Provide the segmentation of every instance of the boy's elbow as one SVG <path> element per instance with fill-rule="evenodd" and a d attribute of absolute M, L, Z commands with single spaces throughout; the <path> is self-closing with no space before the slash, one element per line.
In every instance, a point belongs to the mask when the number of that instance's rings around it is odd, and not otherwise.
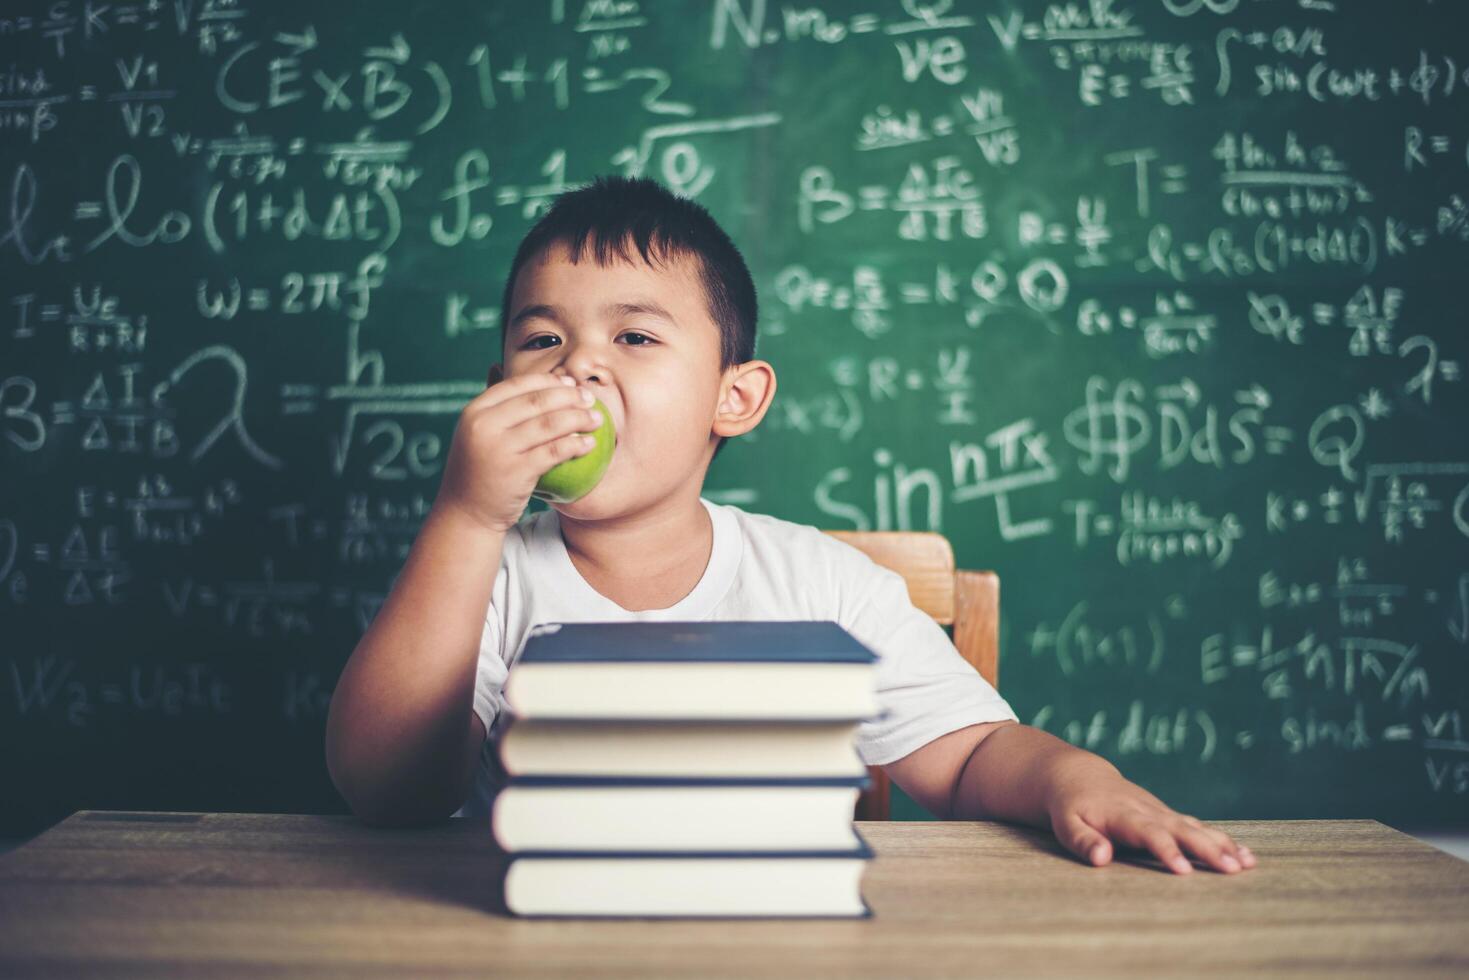
<path fill-rule="evenodd" d="M 394 785 L 382 779 L 375 766 L 369 761 L 351 762 L 349 753 L 342 748 L 341 740 L 328 733 L 325 752 L 328 773 L 334 786 L 354 816 L 370 826 L 386 828 L 406 828 L 427 826 L 448 821 L 463 804 L 463 795 L 456 786 L 452 791 L 418 785 L 414 786 Z"/>
<path fill-rule="evenodd" d="M 346 721 L 336 698 L 332 699 L 328 712 L 323 747 L 325 765 L 330 779 L 335 789 L 355 815 L 361 816 L 364 810 L 362 797 L 348 750 L 351 739 L 343 730 Z"/>
<path fill-rule="evenodd" d="M 401 805 L 368 806 L 353 806 L 353 814 L 367 826 L 384 829 L 409 829 L 426 827 L 440 824 L 450 820 L 458 807 L 429 809 L 405 807 Z"/>
<path fill-rule="evenodd" d="M 476 716 L 463 731 L 463 740 L 448 747 L 434 745 L 409 753 L 399 752 L 401 739 L 382 745 L 377 731 L 334 697 L 329 708 L 323 750 L 330 780 L 353 814 L 369 825 L 383 827 L 420 827 L 447 821 L 462 807 L 470 791 L 484 731 Z"/>
<path fill-rule="evenodd" d="M 365 790 L 362 786 L 348 787 L 334 777 L 334 782 L 353 815 L 366 824 L 373 827 L 402 829 L 434 825 L 450 820 L 463 802 L 446 799 L 444 794 L 431 792 L 420 788 L 407 788 L 383 786 Z"/>

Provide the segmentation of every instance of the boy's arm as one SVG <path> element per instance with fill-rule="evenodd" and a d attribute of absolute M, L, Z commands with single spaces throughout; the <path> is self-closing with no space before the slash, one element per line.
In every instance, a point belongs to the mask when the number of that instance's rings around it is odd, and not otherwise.
<path fill-rule="evenodd" d="M 506 536 L 522 515 L 540 476 L 555 465 L 591 450 L 589 432 L 602 422 L 590 409 L 596 398 L 571 377 L 541 372 L 505 380 L 495 364 L 485 391 L 470 401 L 459 417 L 436 500 L 388 597 L 346 665 L 333 694 L 327 722 L 326 761 L 334 783 L 357 815 L 370 822 L 398 826 L 447 818 L 464 802 L 485 733 L 472 707 L 480 643 Z"/>
<path fill-rule="evenodd" d="M 1220 870 L 1232 872 L 1255 866 L 1253 855 L 1230 838 L 1193 817 L 1177 813 L 1141 787 L 1125 779 L 1114 765 L 1096 754 L 1079 748 L 1038 729 L 1008 720 L 973 726 L 946 734 L 884 768 L 916 800 L 944 819 L 999 819 L 1051 829 L 1062 844 L 1092 864 L 1101 865 L 1110 861 L 1112 839 L 1129 846 L 1148 849 L 1176 873 L 1188 873 L 1193 867 L 1180 851 L 1179 843 Z"/>
<path fill-rule="evenodd" d="M 326 728 L 326 760 L 333 782 L 356 814 L 368 822 L 386 825 L 419 824 L 449 817 L 465 800 L 484 737 L 484 728 L 471 708 L 480 641 L 506 534 L 468 519 L 455 509 L 432 508 L 385 603 L 347 662 L 332 697 Z"/>
<path fill-rule="evenodd" d="M 1003 722 L 993 734 L 1001 737 L 980 751 L 986 740 L 975 743 L 963 767 L 955 776 L 950 806 L 953 819 L 999 819 L 1042 827 L 1050 827 L 1048 800 L 1051 789 L 1063 775 L 1058 770 L 1121 778 L 1120 771 L 1108 761 L 1093 753 L 1079 749 L 1042 730 L 1014 722 Z M 1007 733 L 1000 728 L 1015 729 Z"/>

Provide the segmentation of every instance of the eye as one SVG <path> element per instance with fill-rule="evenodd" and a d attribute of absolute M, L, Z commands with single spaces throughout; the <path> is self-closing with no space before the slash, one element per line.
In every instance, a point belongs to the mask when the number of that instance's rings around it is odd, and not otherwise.
<path fill-rule="evenodd" d="M 542 350 L 542 348 L 531 346 L 537 341 L 548 341 L 556 338 L 550 334 L 543 334 L 540 336 L 533 336 L 527 341 L 521 344 L 521 350 Z M 648 347 L 653 344 L 657 344 L 658 341 L 645 334 L 641 334 L 637 331 L 627 331 L 623 336 L 637 336 L 647 342 L 644 344 L 633 344 L 633 347 Z"/>

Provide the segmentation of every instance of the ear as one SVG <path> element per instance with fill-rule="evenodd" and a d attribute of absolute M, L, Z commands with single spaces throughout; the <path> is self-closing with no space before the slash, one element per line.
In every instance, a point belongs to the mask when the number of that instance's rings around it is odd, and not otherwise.
<path fill-rule="evenodd" d="M 503 368 L 502 363 L 496 362 L 489 369 L 487 380 L 487 387 L 491 387 L 504 379 Z"/>
<path fill-rule="evenodd" d="M 741 435 L 755 428 L 763 418 L 771 405 L 777 386 L 775 371 L 769 363 L 761 360 L 751 360 L 727 369 L 711 432 L 716 436 L 729 437 Z"/>

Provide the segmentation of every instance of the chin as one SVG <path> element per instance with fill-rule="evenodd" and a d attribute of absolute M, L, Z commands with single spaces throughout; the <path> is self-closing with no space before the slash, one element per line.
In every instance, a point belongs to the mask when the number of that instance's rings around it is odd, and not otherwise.
<path fill-rule="evenodd" d="M 549 506 L 558 512 L 566 516 L 580 520 L 598 519 L 607 516 L 597 500 L 600 486 L 585 496 L 571 503 L 554 503 Z"/>
<path fill-rule="evenodd" d="M 573 502 L 550 505 L 558 512 L 576 520 L 599 520 L 617 516 L 621 511 L 623 503 L 619 494 L 609 485 L 612 475 L 609 471 L 602 481 L 587 494 Z"/>

